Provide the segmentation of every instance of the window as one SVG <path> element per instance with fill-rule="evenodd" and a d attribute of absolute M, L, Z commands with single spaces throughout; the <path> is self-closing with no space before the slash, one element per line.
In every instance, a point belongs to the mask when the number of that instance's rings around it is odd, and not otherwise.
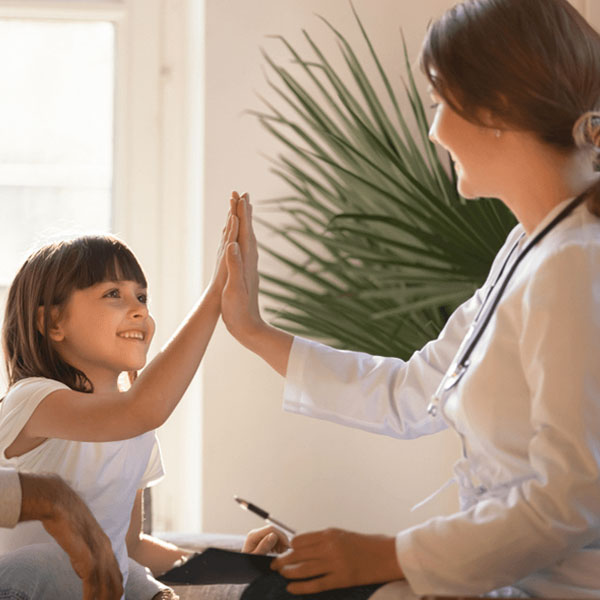
<path fill-rule="evenodd" d="M 62 236 L 93 230 L 106 232 L 111 229 L 113 160 L 114 28 L 111 22 L 69 22 L 2 19 L 0 23 L 0 54 L 12 59 L 0 62 L 0 80 L 8 93 L 0 94 L 0 252 L 0 286 L 5 289 L 23 259 L 34 246 L 56 235 Z"/>
<path fill-rule="evenodd" d="M 84 231 L 110 231 L 123 238 L 138 256 L 150 283 L 151 308 L 158 325 L 151 352 L 156 352 L 174 331 L 199 293 L 202 258 L 199 232 L 201 225 L 199 202 L 201 151 L 201 90 L 202 38 L 200 30 L 204 3 L 193 0 L 0 0 L 0 46 L 10 59 L 1 65 L 0 124 L 9 135 L 0 140 L 0 295 L 2 313 L 6 287 L 30 247 L 46 239 Z M 199 386 L 194 383 L 174 414 L 159 432 L 167 476 L 153 491 L 153 522 L 155 530 L 175 529 L 193 531 L 200 529 L 200 419 Z M 181 456 L 196 457 L 189 461 L 180 461 Z M 188 52 L 192 40 L 197 48 Z"/>

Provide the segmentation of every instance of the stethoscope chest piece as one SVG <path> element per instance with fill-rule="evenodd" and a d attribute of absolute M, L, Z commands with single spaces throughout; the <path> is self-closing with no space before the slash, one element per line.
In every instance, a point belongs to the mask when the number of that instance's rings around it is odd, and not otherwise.
<path fill-rule="evenodd" d="M 459 363 L 444 379 L 442 383 L 442 391 L 447 392 L 457 384 L 466 372 L 471 363 L 469 359 L 467 361 Z"/>
<path fill-rule="evenodd" d="M 459 363 L 448 371 L 442 380 L 427 409 L 428 414 L 433 417 L 437 417 L 441 404 L 442 396 L 458 384 L 470 366 L 470 360 L 468 360 L 463 363 Z"/>

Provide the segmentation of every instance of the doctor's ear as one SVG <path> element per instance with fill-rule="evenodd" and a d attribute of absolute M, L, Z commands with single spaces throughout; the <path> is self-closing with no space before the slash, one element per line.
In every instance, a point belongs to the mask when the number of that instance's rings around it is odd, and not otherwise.
<path fill-rule="evenodd" d="M 509 129 L 510 128 L 508 125 L 499 115 L 495 114 L 490 110 L 486 108 L 480 108 L 477 112 L 478 119 L 485 127 L 490 129 L 494 131 Z M 506 98 L 501 97 L 502 103 L 507 104 Z"/>
<path fill-rule="evenodd" d="M 60 322 L 60 312 L 58 306 L 52 306 L 50 309 L 48 335 L 51 340 L 58 343 L 64 339 L 64 334 Z M 44 306 L 40 306 L 37 310 L 36 326 L 38 331 L 44 336 L 45 334 L 45 330 L 44 323 L 46 311 Z"/>

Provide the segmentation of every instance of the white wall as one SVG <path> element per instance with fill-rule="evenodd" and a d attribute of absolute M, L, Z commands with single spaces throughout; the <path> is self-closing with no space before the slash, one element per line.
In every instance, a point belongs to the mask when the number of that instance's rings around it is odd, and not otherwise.
<path fill-rule="evenodd" d="M 203 484 L 202 523 L 205 531 L 242 532 L 259 524 L 255 517 L 239 510 L 232 500 L 233 493 L 251 499 L 301 531 L 335 525 L 363 531 L 394 531 L 433 514 L 455 508 L 454 492 L 448 490 L 428 506 L 409 514 L 409 507 L 447 481 L 459 449 L 451 433 L 412 442 L 400 442 L 281 412 L 282 379 L 230 337 L 220 324 L 205 360 L 203 379 Z M 286 192 L 282 183 L 268 172 L 269 164 L 259 153 L 274 156 L 281 149 L 252 117 L 242 114 L 248 108 L 262 108 L 256 94 L 271 96 L 266 82 L 261 46 L 280 62 L 288 60 L 280 43 L 265 36 L 279 33 L 300 49 L 307 50 L 301 31 L 305 27 L 330 54 L 339 56 L 332 35 L 315 14 L 323 15 L 346 35 L 356 47 L 364 48 L 347 0 L 206 0 L 206 104 L 204 241 L 207 258 L 205 267 L 209 273 L 231 189 L 250 192 L 255 203 Z M 415 58 L 428 21 L 453 3 L 449 0 L 423 0 L 419 3 L 394 0 L 355 0 L 354 4 L 397 88 L 401 90 L 402 60 L 400 27 L 405 33 L 411 57 Z M 264 231 L 257 231 L 260 239 L 268 239 Z"/>
<path fill-rule="evenodd" d="M 410 507 L 443 484 L 451 476 L 451 466 L 458 455 L 458 443 L 451 432 L 411 442 L 396 441 L 281 412 L 282 380 L 261 361 L 236 343 L 220 324 L 216 332 L 204 364 L 202 391 L 203 395 L 202 456 L 202 527 L 205 531 L 242 532 L 261 523 L 254 517 L 237 509 L 231 498 L 236 493 L 257 503 L 300 531 L 335 525 L 366 532 L 393 531 L 456 507 L 455 489 L 451 487 L 426 506 L 410 514 Z M 230 190 L 249 191 L 255 203 L 285 193 L 284 185 L 268 172 L 268 163 L 260 154 L 275 156 L 281 149 L 252 117 L 243 114 L 246 109 L 261 108 L 257 93 L 272 98 L 266 83 L 261 47 L 280 63 L 288 58 L 278 42 L 265 36 L 281 33 L 298 49 L 307 50 L 301 31 L 304 27 L 330 55 L 338 55 L 332 36 L 315 14 L 324 16 L 348 37 L 355 48 L 363 46 L 347 0 L 206 0 L 206 53 L 204 231 L 205 271 L 210 273 Z M 394 0 L 353 0 L 397 89 L 401 90 L 402 63 L 400 28 L 404 30 L 411 58 L 415 60 L 428 22 L 453 4 L 455 0 L 423 0 L 419 2 Z M 574 5 L 599 26 L 598 0 L 573 0 Z M 259 239 L 270 240 L 265 232 L 258 230 Z M 268 267 L 263 256 L 260 267 Z M 423 77 L 417 74 L 423 90 Z"/>

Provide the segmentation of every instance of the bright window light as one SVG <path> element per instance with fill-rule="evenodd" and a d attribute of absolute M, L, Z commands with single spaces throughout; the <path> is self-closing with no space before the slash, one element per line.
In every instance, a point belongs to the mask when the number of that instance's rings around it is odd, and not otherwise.
<path fill-rule="evenodd" d="M 47 241 L 84 232 L 108 232 L 111 227 L 113 160 L 113 110 L 115 63 L 114 26 L 108 22 L 23 21 L 0 19 L 0 55 L 7 59 L 0 61 L 0 242 L 0 286 L 8 286 L 18 267 L 29 251 Z"/>

